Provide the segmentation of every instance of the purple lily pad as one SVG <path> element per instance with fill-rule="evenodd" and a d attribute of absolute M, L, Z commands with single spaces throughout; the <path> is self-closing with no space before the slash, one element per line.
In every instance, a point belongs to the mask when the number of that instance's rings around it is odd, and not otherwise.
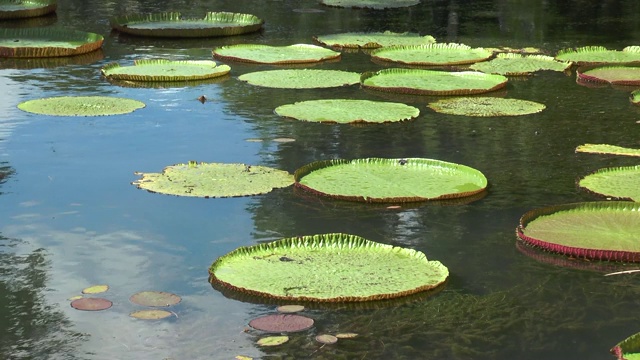
<path fill-rule="evenodd" d="M 255 329 L 267 332 L 278 333 L 284 333 L 304 331 L 312 327 L 314 323 L 314 320 L 305 316 L 288 314 L 275 314 L 261 317 L 254 319 L 249 322 L 249 325 Z"/>

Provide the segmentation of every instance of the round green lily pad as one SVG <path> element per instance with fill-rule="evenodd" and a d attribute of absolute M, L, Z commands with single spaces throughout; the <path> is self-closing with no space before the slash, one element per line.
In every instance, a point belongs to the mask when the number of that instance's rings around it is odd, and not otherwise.
<path fill-rule="evenodd" d="M 248 323 L 252 328 L 266 332 L 281 333 L 287 333 L 304 331 L 312 327 L 314 323 L 314 320 L 308 317 L 299 315 L 285 314 L 275 314 L 263 316 L 252 320 Z"/>
<path fill-rule="evenodd" d="M 640 85 L 640 67 L 624 66 L 600 66 L 602 67 L 588 68 L 578 68 L 576 72 L 578 81 L 582 81 L 600 83 L 607 83 L 617 85 L 633 86 Z"/>
<path fill-rule="evenodd" d="M 293 183 L 293 177 L 289 172 L 262 166 L 241 164 L 209 163 L 191 161 L 185 164 L 177 164 L 166 167 L 161 173 L 145 173 L 137 172 L 142 178 L 131 183 L 139 188 L 158 193 L 182 196 L 205 197 L 229 197 L 254 195 L 267 193 L 276 188 L 287 187 Z"/>
<path fill-rule="evenodd" d="M 304 166 L 295 171 L 296 186 L 314 193 L 344 200 L 374 202 L 404 202 L 459 198 L 481 193 L 486 189 L 487 179 L 480 171 L 463 165 L 437 160 L 419 158 L 397 159 L 365 158 L 352 160 L 336 160 L 318 161 Z"/>
<path fill-rule="evenodd" d="M 77 310 L 88 311 L 98 311 L 105 310 L 111 307 L 113 304 L 111 301 L 103 298 L 80 298 L 82 299 L 73 300 L 70 305 Z"/>
<path fill-rule="evenodd" d="M 214 57 L 221 59 L 254 63 L 275 64 L 285 64 L 304 63 L 319 62 L 325 60 L 340 58 L 341 53 L 318 46 L 306 44 L 297 44 L 286 46 L 273 46 L 257 44 L 239 44 L 215 48 L 212 53 Z"/>
<path fill-rule="evenodd" d="M 260 346 L 275 346 L 280 345 L 286 343 L 289 339 L 289 337 L 285 335 L 281 335 L 283 336 L 272 336 L 264 337 L 258 340 L 257 343 Z"/>
<path fill-rule="evenodd" d="M 103 36 L 93 33 L 71 30 L 51 28 L 5 28 L 0 30 L 0 57 L 14 57 L 18 58 L 23 57 L 33 58 L 42 57 L 54 57 L 78 55 L 94 51 L 101 47 L 104 39 Z"/>
<path fill-rule="evenodd" d="M 579 180 L 578 185 L 595 193 L 618 199 L 629 199 L 633 201 L 640 202 L 640 165 L 635 166 L 608 168 L 601 169 Z"/>
<path fill-rule="evenodd" d="M 630 95 L 630 102 L 637 105 L 640 104 L 640 90 L 634 90 Z"/>
<path fill-rule="evenodd" d="M 222 65 L 218 66 L 214 61 L 206 60 L 197 61 L 193 60 L 183 61 L 174 61 L 163 59 L 148 59 L 144 60 L 136 60 L 133 66 L 122 66 L 117 63 L 112 63 L 107 65 L 101 69 L 101 73 L 108 79 L 138 81 L 157 81 L 161 82 L 202 80 L 209 79 L 225 75 L 230 72 L 230 67 L 226 65 Z"/>
<path fill-rule="evenodd" d="M 540 112 L 546 108 L 546 105 L 531 101 L 516 99 L 509 99 L 490 97 L 464 97 L 462 98 L 442 99 L 431 103 L 427 106 L 437 112 L 447 114 L 482 117 L 503 116 L 513 116 L 526 115 Z"/>
<path fill-rule="evenodd" d="M 366 73 L 361 76 L 361 87 L 381 91 L 425 95 L 463 95 L 485 93 L 503 88 L 507 82 L 507 78 L 501 75 L 480 73 L 472 71 L 454 72 L 414 69 L 406 69 L 390 68 L 371 73 Z"/>
<path fill-rule="evenodd" d="M 580 258 L 640 262 L 640 243 L 637 238 L 640 231 L 640 204 L 632 202 L 608 201 L 606 202 L 592 202 L 560 205 L 532 210 L 523 215 L 516 232 L 519 238 L 532 245 L 555 252 Z"/>
<path fill-rule="evenodd" d="M 255 72 L 244 74 L 238 77 L 239 80 L 248 82 L 253 85 L 272 88 L 299 89 L 324 88 L 347 86 L 359 83 L 360 77 L 360 73 L 334 70 L 291 69 L 284 69 L 282 70 L 272 70 Z"/>
<path fill-rule="evenodd" d="M 389 31 L 384 32 L 353 32 L 314 36 L 313 40 L 326 46 L 334 47 L 355 48 L 376 48 L 390 46 L 398 46 L 425 45 L 437 42 L 434 37 L 430 35 L 422 36 L 417 33 L 397 33 Z"/>
<path fill-rule="evenodd" d="M 417 108 L 400 103 L 363 100 L 337 99 L 327 99 L 323 100 L 313 100 L 294 103 L 280 106 L 275 109 L 275 113 L 280 116 L 292 118 L 305 121 L 334 123 L 349 123 L 362 122 L 373 123 L 394 122 L 408 120 L 412 119 L 418 116 L 420 112 Z"/>
<path fill-rule="evenodd" d="M 640 149 L 629 148 L 606 144 L 584 144 L 578 146 L 575 151 L 584 153 L 607 154 L 629 156 L 640 156 Z"/>
<path fill-rule="evenodd" d="M 159 307 L 165 307 L 174 305 L 178 304 L 181 300 L 180 296 L 172 293 L 159 291 L 142 291 L 132 295 L 129 300 L 133 303 L 144 306 Z"/>
<path fill-rule="evenodd" d="M 0 19 L 16 19 L 34 17 L 45 15 L 56 11 L 57 5 L 57 0 L 0 0 Z"/>
<path fill-rule="evenodd" d="M 545 70 L 562 72 L 566 71 L 571 67 L 572 63 L 568 61 L 559 61 L 550 56 L 540 55 L 526 55 L 514 53 L 500 53 L 493 59 L 488 61 L 475 63 L 470 66 L 470 69 L 487 73 L 497 74 L 511 76 L 524 76 L 533 74 L 535 72 Z"/>
<path fill-rule="evenodd" d="M 85 294 L 94 294 L 106 292 L 109 288 L 109 286 L 107 285 L 93 285 L 95 286 L 88 287 L 82 290 L 82 293 Z"/>
<path fill-rule="evenodd" d="M 321 0 L 321 4 L 329 6 L 337 7 L 354 8 L 363 8 L 380 9 L 395 8 L 406 7 L 416 5 L 420 3 L 420 0 Z"/>
<path fill-rule="evenodd" d="M 385 47 L 375 50 L 371 53 L 372 59 L 415 65 L 429 65 L 433 66 L 448 65 L 456 65 L 469 64 L 488 59 L 493 55 L 493 52 L 480 48 L 472 48 L 464 44 L 446 43 L 437 43 L 432 44 L 413 46 L 397 46 Z"/>
<path fill-rule="evenodd" d="M 102 116 L 115 115 L 129 113 L 141 108 L 146 107 L 144 103 L 132 99 L 102 96 L 66 96 L 62 97 L 57 97 L 29 100 L 18 104 L 18 108 L 27 112 L 45 115 L 60 116 Z"/>
<path fill-rule="evenodd" d="M 354 235 L 344 234 L 321 234 L 317 235 L 282 239 L 277 241 L 237 249 L 217 259 L 209 270 L 211 282 L 238 292 L 271 298 L 301 301 L 324 302 L 353 302 L 396 298 L 436 288 L 445 282 L 449 273 L 447 268 L 438 261 L 429 261 L 422 252 L 374 242 Z"/>
<path fill-rule="evenodd" d="M 148 309 L 144 310 L 135 311 L 129 314 L 131 317 L 144 320 L 157 320 L 169 317 L 174 314 L 165 310 Z"/>
<path fill-rule="evenodd" d="M 601 46 L 587 46 L 574 49 L 568 49 L 560 50 L 555 57 L 557 60 L 564 61 L 570 61 L 575 63 L 580 66 L 589 65 L 595 65 L 609 63 L 629 63 L 640 62 L 640 46 L 628 46 L 621 51 L 611 50 Z"/>
<path fill-rule="evenodd" d="M 254 15 L 248 14 L 225 12 L 208 12 L 203 19 L 185 19 L 180 12 L 166 12 L 153 14 L 133 14 L 111 18 L 110 23 L 112 28 L 125 33 L 141 36 L 160 37 L 212 37 L 238 35 L 257 31 L 262 28 L 264 21 Z"/>

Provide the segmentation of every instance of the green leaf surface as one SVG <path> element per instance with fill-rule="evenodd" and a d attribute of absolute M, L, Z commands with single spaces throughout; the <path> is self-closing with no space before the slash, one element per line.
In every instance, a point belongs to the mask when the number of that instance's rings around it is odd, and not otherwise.
<path fill-rule="evenodd" d="M 191 161 L 189 163 L 172 165 L 165 168 L 162 173 L 135 173 L 143 178 L 131 183 L 139 188 L 158 193 L 182 196 L 203 197 L 223 197 L 246 196 L 268 193 L 275 188 L 287 187 L 293 183 L 293 176 L 287 172 L 267 167 L 242 164 L 210 163 Z"/>
<path fill-rule="evenodd" d="M 188 81 L 209 79 L 225 75 L 230 72 L 230 67 L 226 65 L 222 65 L 218 66 L 214 61 L 204 60 L 173 61 L 164 59 L 148 59 L 144 60 L 136 60 L 133 66 L 122 66 L 116 63 L 109 64 L 101 69 L 102 74 L 109 79 L 119 80 L 160 82 L 181 81 Z"/>
<path fill-rule="evenodd" d="M 55 11 L 57 7 L 57 0 L 0 0 L 0 19 L 17 19 L 41 16 Z"/>
<path fill-rule="evenodd" d="M 397 33 L 389 31 L 383 32 L 352 32 L 315 36 L 314 40 L 326 46 L 334 47 L 355 48 L 376 48 L 390 46 L 426 45 L 436 42 L 435 38 L 430 35 L 422 36 L 417 33 Z"/>
<path fill-rule="evenodd" d="M 272 336 L 264 337 L 258 340 L 257 343 L 260 346 L 275 346 L 280 345 L 285 343 L 289 340 L 288 336 L 282 335 L 284 336 Z"/>
<path fill-rule="evenodd" d="M 630 336 L 616 345 L 611 351 L 616 355 L 618 360 L 636 360 L 640 359 L 640 332 Z"/>
<path fill-rule="evenodd" d="M 619 85 L 640 85 L 640 67 L 624 66 L 601 66 L 601 67 L 582 69 L 577 69 L 577 81 L 598 82 Z"/>
<path fill-rule="evenodd" d="M 630 156 L 640 156 L 640 149 L 629 148 L 606 144 L 585 144 L 577 147 L 575 151 L 578 152 L 588 153 L 605 154 L 619 155 Z"/>
<path fill-rule="evenodd" d="M 216 58 L 228 60 L 254 63 L 277 64 L 310 63 L 339 58 L 341 53 L 318 46 L 306 44 L 297 44 L 286 46 L 273 46 L 257 44 L 240 44 L 220 47 L 213 50 L 213 54 Z"/>
<path fill-rule="evenodd" d="M 374 242 L 354 235 L 342 234 L 321 234 L 317 235 L 282 239 L 277 241 L 237 249 L 217 259 L 210 268 L 210 281 L 240 292 L 280 299 L 325 302 L 348 302 L 387 299 L 404 296 L 434 288 L 445 282 L 449 273 L 447 268 L 438 261 L 429 261 L 422 252 Z"/>
<path fill-rule="evenodd" d="M 611 50 L 601 46 L 587 46 L 574 49 L 565 49 L 558 52 L 555 58 L 561 61 L 569 61 L 581 66 L 586 65 L 594 65 L 608 63 L 629 63 L 640 62 L 640 47 L 636 46 L 628 46 L 621 51 Z"/>
<path fill-rule="evenodd" d="M 373 123 L 394 122 L 408 120 L 412 119 L 418 116 L 420 112 L 417 108 L 400 103 L 362 100 L 338 99 L 328 99 L 324 100 L 313 100 L 294 103 L 280 106 L 275 109 L 275 113 L 280 116 L 292 118 L 305 121 L 334 123 L 347 123 L 362 122 Z"/>
<path fill-rule="evenodd" d="M 338 87 L 351 85 L 359 83 L 360 77 L 360 73 L 334 70 L 289 69 L 273 70 L 255 72 L 244 74 L 238 77 L 239 80 L 245 81 L 253 85 L 272 88 L 299 89 L 324 88 Z"/>
<path fill-rule="evenodd" d="M 391 68 L 372 73 L 366 73 L 361 76 L 361 87 L 382 91 L 424 95 L 463 95 L 485 93 L 503 88 L 507 82 L 507 78 L 501 75 L 489 74 L 474 71 L 452 72 L 417 69 L 405 69 Z"/>
<path fill-rule="evenodd" d="M 472 48 L 464 44 L 446 43 L 437 43 L 432 44 L 413 46 L 396 46 L 386 47 L 374 50 L 371 54 L 373 59 L 414 65 L 430 65 L 434 66 L 445 65 L 456 65 L 469 64 L 485 60 L 491 57 L 493 53 L 482 48 Z"/>
<path fill-rule="evenodd" d="M 531 101 L 516 99 L 509 99 L 489 97 L 461 97 L 463 98 L 442 99 L 431 103 L 427 106 L 437 112 L 456 115 L 483 117 L 502 116 L 515 116 L 526 115 L 540 112 L 545 109 L 546 105 Z"/>
<path fill-rule="evenodd" d="M 618 199 L 629 199 L 640 203 L 640 165 L 637 166 L 604 168 L 586 176 L 579 181 L 579 186 L 587 189 L 595 193 Z"/>
<path fill-rule="evenodd" d="M 44 57 L 54 57 L 78 55 L 94 51 L 100 48 L 104 40 L 103 36 L 98 34 L 73 30 L 50 28 L 5 28 L 0 30 L 0 57 L 14 57 L 18 58 L 25 57 L 31 58 Z"/>
<path fill-rule="evenodd" d="M 339 7 L 354 8 L 363 8 L 380 9 L 395 8 L 406 7 L 416 5 L 420 3 L 420 0 L 321 0 L 321 4 L 329 6 Z"/>
<path fill-rule="evenodd" d="M 295 173 L 296 186 L 318 194 L 340 199 L 355 201 L 378 202 L 402 202 L 460 198 L 480 193 L 487 187 L 487 179 L 480 171 L 466 166 L 437 160 L 417 158 L 398 159 L 366 158 L 351 160 L 336 160 L 318 161 L 299 168 Z"/>
<path fill-rule="evenodd" d="M 634 90 L 630 95 L 630 102 L 634 104 L 639 105 L 640 103 L 640 90 Z"/>
<path fill-rule="evenodd" d="M 566 61 L 560 61 L 556 60 L 552 57 L 541 55 L 525 55 L 513 53 L 500 53 L 494 59 L 484 62 L 479 62 L 471 65 L 470 69 L 483 72 L 488 73 L 512 76 L 521 76 L 530 75 L 535 72 L 545 70 L 564 72 L 570 68 L 573 63 Z"/>
<path fill-rule="evenodd" d="M 18 108 L 24 111 L 37 114 L 57 116 L 103 116 L 123 114 L 132 112 L 138 109 L 144 108 L 145 104 L 139 101 L 131 99 L 123 98 L 100 96 L 67 96 L 63 97 L 57 97 L 29 100 L 18 104 Z"/>

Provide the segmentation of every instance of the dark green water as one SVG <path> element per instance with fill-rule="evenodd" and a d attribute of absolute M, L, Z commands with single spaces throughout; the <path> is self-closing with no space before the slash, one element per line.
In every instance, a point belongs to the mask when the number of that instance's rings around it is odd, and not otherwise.
<path fill-rule="evenodd" d="M 573 153 L 577 144 L 604 143 L 640 147 L 640 109 L 627 101 L 630 89 L 588 88 L 575 84 L 575 74 L 543 73 L 527 79 L 510 81 L 505 96 L 546 103 L 543 113 L 515 118 L 467 118 L 434 113 L 425 106 L 436 97 L 395 97 L 352 88 L 300 91 L 257 88 L 236 80 L 240 74 L 273 67 L 233 63 L 230 79 L 213 84 L 167 89 L 137 89 L 114 86 L 100 78 L 99 69 L 107 63 L 145 57 L 209 59 L 215 46 L 240 43 L 283 45 L 312 42 L 313 35 L 353 31 L 410 31 L 472 46 L 540 47 L 551 54 L 565 47 L 600 45 L 618 49 L 640 43 L 640 3 L 636 1 L 567 1 L 559 5 L 544 1 L 427 1 L 415 7 L 383 11 L 328 8 L 311 1 L 127 1 L 61 0 L 57 16 L 25 21 L 2 21 L 0 27 L 41 26 L 66 27 L 103 34 L 106 42 L 96 57 L 47 62 L 0 60 L 0 306 L 0 359 L 233 359 L 236 355 L 281 359 L 610 359 L 609 348 L 636 331 L 640 289 L 637 275 L 603 277 L 617 266 L 573 260 L 518 248 L 514 231 L 521 215 L 534 207 L 599 199 L 576 188 L 576 179 L 601 167 L 635 165 L 638 160 Z M 274 312 L 275 305 L 226 297 L 207 283 L 207 269 L 216 258 L 237 247 L 285 237 L 328 232 L 348 232 L 379 242 L 415 248 L 448 266 L 452 276 L 440 293 L 372 307 L 313 308 L 305 313 L 317 321 L 313 330 L 293 335 L 289 343 L 269 350 L 255 346 L 259 334 L 243 331 L 251 318 Z M 461 163 L 481 170 L 491 182 L 487 196 L 466 205 L 416 204 L 397 209 L 316 198 L 289 188 L 256 197 L 225 199 L 190 199 L 147 193 L 132 186 L 135 171 L 158 172 L 166 165 L 193 160 L 212 162 L 239 162 L 272 166 L 290 171 L 315 160 L 360 157 L 425 157 Z M 138 38 L 110 32 L 108 17 L 125 13 L 175 10 L 198 17 L 206 11 L 250 12 L 266 20 L 264 32 L 229 38 L 183 40 Z M 297 101 L 331 97 L 403 101 L 420 108 L 422 115 L 414 121 L 400 124 L 363 126 L 313 124 L 281 119 L 272 113 L 276 106 Z M 15 107 L 19 102 L 51 95 L 101 95 L 123 96 L 146 102 L 146 108 L 131 114 L 96 118 L 51 117 L 24 113 Z M 127 298 L 139 290 L 171 291 L 184 297 L 171 321 L 145 322 L 127 317 L 136 307 Z M 91 313 L 72 310 L 67 299 L 88 285 L 105 283 L 112 287 L 105 295 L 115 303 L 108 311 Z M 337 69 L 360 72 L 383 68 L 363 53 L 344 53 L 340 61 L 312 66 L 318 69 Z M 348 331 L 360 334 L 358 338 L 322 347 L 313 340 L 316 334 Z M 272 140 L 279 137 L 295 138 L 296 142 L 280 143 Z M 201 94 L 212 100 L 202 105 L 197 99 Z M 248 137 L 265 139 L 262 143 L 247 142 Z"/>

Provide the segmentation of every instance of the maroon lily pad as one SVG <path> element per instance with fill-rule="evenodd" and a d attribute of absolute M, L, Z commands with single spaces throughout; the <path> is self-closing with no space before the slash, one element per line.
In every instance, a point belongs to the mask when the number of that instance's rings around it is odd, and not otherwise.
<path fill-rule="evenodd" d="M 278 333 L 284 333 L 304 331 L 312 327 L 314 323 L 314 320 L 305 316 L 288 314 L 275 314 L 261 317 L 254 319 L 249 322 L 249 325 L 255 329 L 267 332 Z"/>
<path fill-rule="evenodd" d="M 178 295 L 166 292 L 156 291 L 144 291 L 133 294 L 130 298 L 132 303 L 144 306 L 159 307 L 165 307 L 175 305 L 179 303 L 181 299 Z"/>
<path fill-rule="evenodd" d="M 112 302 L 106 299 L 102 298 L 81 298 L 71 302 L 71 306 L 77 310 L 90 311 L 97 311 L 104 310 L 110 308 L 113 304 Z"/>

